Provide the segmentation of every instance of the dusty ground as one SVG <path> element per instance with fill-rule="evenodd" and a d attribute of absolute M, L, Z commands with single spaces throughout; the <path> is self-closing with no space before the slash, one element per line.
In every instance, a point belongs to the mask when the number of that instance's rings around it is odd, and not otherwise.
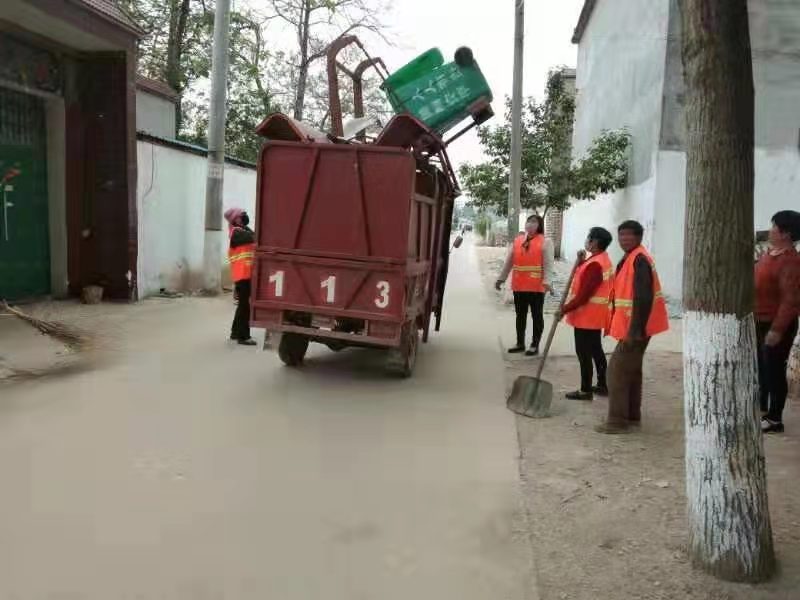
<path fill-rule="evenodd" d="M 410 381 L 385 376 L 381 354 L 349 349 L 337 354 L 316 346 L 303 369 L 285 369 L 274 354 L 226 343 L 233 309 L 230 297 L 214 299 L 149 300 L 132 306 L 58 304 L 35 308 L 45 318 L 66 320 L 94 333 L 98 350 L 83 369 L 0 385 L 0 595 L 3 600 L 317 600 L 532 600 L 530 552 L 519 485 L 515 423 L 502 401 L 503 366 L 496 350 L 495 309 L 483 292 L 472 250 L 454 254 L 443 330 L 421 349 L 417 371 Z M 12 358 L 23 344 L 41 342 L 33 333 L 16 332 L 0 336 L 0 353 Z"/>
<path fill-rule="evenodd" d="M 563 400 L 563 393 L 577 388 L 577 360 L 560 352 L 546 365 L 545 376 L 555 386 L 554 418 L 541 421 L 518 418 L 517 423 L 521 446 L 523 482 L 528 510 L 541 600 L 796 600 L 800 599 L 800 426 L 795 409 L 786 416 L 787 434 L 766 439 L 770 503 L 775 542 L 783 573 L 774 582 L 756 587 L 723 583 L 693 570 L 688 563 L 686 549 L 681 361 L 679 343 L 666 339 L 648 353 L 645 363 L 645 398 L 642 432 L 625 436 L 604 436 L 592 432 L 592 426 L 603 418 L 607 406 L 604 398 L 588 404 Z M 486 288 L 493 283 L 499 250 L 479 248 Z M 506 361 L 507 386 L 520 374 L 530 375 L 536 361 Z M 501 319 L 511 331 L 513 314 L 496 294 Z"/>

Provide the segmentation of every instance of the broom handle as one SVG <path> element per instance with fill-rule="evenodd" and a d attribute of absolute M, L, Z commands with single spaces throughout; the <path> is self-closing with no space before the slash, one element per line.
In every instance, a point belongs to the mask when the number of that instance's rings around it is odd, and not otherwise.
<path fill-rule="evenodd" d="M 537 369 L 536 380 L 540 379 L 557 327 L 559 320 L 554 318 L 548 335 L 543 353 Z M 559 307 L 559 314 L 565 304 L 578 266 L 584 262 L 576 260 L 573 266 L 566 285 Z"/>

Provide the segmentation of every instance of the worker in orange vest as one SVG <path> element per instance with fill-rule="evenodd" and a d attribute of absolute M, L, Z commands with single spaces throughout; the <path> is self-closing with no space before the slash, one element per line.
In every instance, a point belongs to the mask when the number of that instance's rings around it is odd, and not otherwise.
<path fill-rule="evenodd" d="M 668 331 L 669 326 L 667 309 L 653 259 L 641 243 L 644 231 L 642 225 L 635 221 L 626 221 L 618 227 L 618 241 L 625 254 L 617 267 L 613 287 L 611 311 L 607 334 L 619 341 L 612 355 L 609 366 L 609 404 L 607 421 L 595 427 L 597 432 L 612 434 L 629 432 L 632 426 L 639 426 L 641 419 L 642 387 L 642 367 L 644 354 L 652 336 Z"/>
<path fill-rule="evenodd" d="M 235 291 L 238 301 L 232 325 L 230 338 L 241 345 L 250 346 L 255 346 L 256 342 L 251 338 L 250 329 L 250 312 L 251 276 L 256 244 L 253 230 L 249 228 L 249 216 L 242 208 L 230 208 L 223 214 L 229 226 L 229 245 L 228 256 L 231 278 L 235 287 Z"/>
<path fill-rule="evenodd" d="M 544 328 L 544 306 L 545 292 L 553 292 L 550 283 L 552 279 L 553 251 L 552 242 L 544 237 L 544 219 L 538 215 L 531 215 L 526 221 L 526 231 L 517 236 L 509 250 L 505 264 L 494 287 L 499 291 L 512 272 L 512 286 L 516 316 L 516 345 L 507 351 L 512 354 L 525 352 L 526 356 L 536 356 L 539 352 L 539 346 Z M 526 352 L 525 339 L 528 309 L 532 315 L 533 333 L 530 347 Z"/>
<path fill-rule="evenodd" d="M 575 347 L 580 366 L 581 380 L 580 390 L 566 394 L 567 399 L 592 401 L 594 393 L 605 396 L 608 392 L 606 380 L 607 362 L 602 343 L 602 333 L 608 322 L 609 304 L 613 285 L 614 269 L 606 250 L 612 242 L 612 234 L 602 227 L 594 227 L 589 231 L 585 244 L 585 249 L 578 252 L 578 263 L 566 303 L 557 318 L 564 317 L 567 323 L 574 328 Z M 597 386 L 592 387 L 593 373 L 593 362 L 597 372 Z M 591 255 L 587 259 L 587 252 Z"/>

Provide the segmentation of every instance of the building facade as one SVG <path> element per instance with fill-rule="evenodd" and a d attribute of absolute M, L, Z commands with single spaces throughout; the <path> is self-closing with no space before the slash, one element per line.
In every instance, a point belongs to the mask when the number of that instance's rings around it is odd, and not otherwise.
<path fill-rule="evenodd" d="M 0 298 L 15 299 L 48 295 L 57 297 L 79 293 L 84 285 L 101 284 L 109 297 L 130 298 L 135 290 L 137 255 L 135 89 L 136 42 L 141 33 L 137 26 L 109 0 L 1 0 L 0 11 L 0 202 Z"/>
<path fill-rule="evenodd" d="M 573 155 L 579 158 L 602 130 L 627 128 L 632 136 L 629 185 L 624 189 L 593 201 L 578 201 L 565 213 L 562 248 L 569 256 L 582 246 L 588 228 L 598 225 L 613 230 L 625 219 L 636 219 L 646 227 L 645 242 L 655 255 L 666 294 L 679 297 L 682 289 L 686 170 L 684 119 L 684 88 L 681 59 L 681 24 L 677 0 L 586 0 L 573 40 L 578 45 L 577 98 Z M 769 229 L 770 217 L 780 209 L 797 208 L 800 196 L 800 75 L 800 4 L 781 0 L 750 0 L 750 23 L 753 53 L 756 102 L 755 120 L 756 132 L 755 230 Z"/>

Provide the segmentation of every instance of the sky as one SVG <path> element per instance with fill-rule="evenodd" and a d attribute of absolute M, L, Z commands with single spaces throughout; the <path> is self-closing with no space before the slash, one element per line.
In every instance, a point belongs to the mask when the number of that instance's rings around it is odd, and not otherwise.
<path fill-rule="evenodd" d="M 495 118 L 486 124 L 497 123 L 502 116 L 505 96 L 511 96 L 513 75 L 514 13 L 516 0 L 394 0 L 391 7 L 381 19 L 387 26 L 391 45 L 375 37 L 361 36 L 371 55 L 383 58 L 390 72 L 395 71 L 428 49 L 435 47 L 441 48 L 446 60 L 451 60 L 456 49 L 463 45 L 471 48 L 494 94 Z M 549 69 L 560 66 L 576 67 L 577 49 L 571 40 L 584 0 L 527 0 L 525 8 L 525 46 L 523 95 L 542 97 Z M 452 144 L 448 150 L 455 167 L 465 161 L 478 162 L 483 158 L 474 130 Z M 278 45 L 292 46 L 293 33 L 274 22 L 269 28 Z M 261 0 L 233 0 L 233 6 L 244 4 L 256 9 L 260 8 Z"/>
<path fill-rule="evenodd" d="M 447 60 L 451 60 L 456 49 L 461 46 L 470 46 L 494 94 L 494 108 L 497 115 L 489 124 L 502 118 L 504 95 L 511 95 L 513 76 L 514 10 L 516 0 L 496 0 L 488 2 L 476 0 L 396 0 L 392 13 L 386 15 L 384 21 L 390 25 L 390 31 L 395 43 L 394 48 L 372 40 L 369 48 L 372 54 L 383 57 L 389 70 L 393 71 L 431 47 L 439 47 Z M 524 74 L 523 94 L 542 97 L 548 71 L 557 66 L 576 67 L 577 49 L 571 40 L 584 0 L 530 0 L 526 2 Z M 453 143 L 449 150 L 453 162 L 459 164 L 464 161 L 481 161 L 481 149 L 473 132 Z"/>

